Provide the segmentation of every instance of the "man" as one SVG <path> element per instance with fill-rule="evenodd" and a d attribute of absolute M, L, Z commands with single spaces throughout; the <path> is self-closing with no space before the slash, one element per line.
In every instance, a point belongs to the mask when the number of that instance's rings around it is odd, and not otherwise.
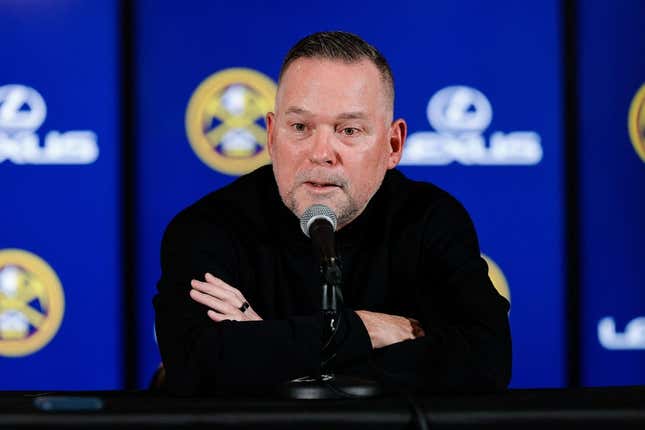
<path fill-rule="evenodd" d="M 309 240 L 300 230 L 299 217 L 313 203 L 329 206 L 338 217 L 337 248 L 342 265 L 344 305 L 333 346 L 337 373 L 372 376 L 397 389 L 421 391 L 500 389 L 507 386 L 510 378 L 511 350 L 507 313 L 509 304 L 492 287 L 469 215 L 454 198 L 431 184 L 410 181 L 397 171 L 406 135 L 406 122 L 393 119 L 394 85 L 389 65 L 379 52 L 357 36 L 342 32 L 315 33 L 298 42 L 288 53 L 281 70 L 274 112 L 267 113 L 267 142 L 272 164 L 242 177 L 181 212 L 169 225 L 162 243 L 162 275 L 155 300 L 158 339 L 170 392 L 181 394 L 266 390 L 294 378 L 315 374 L 321 362 L 320 271 Z"/>

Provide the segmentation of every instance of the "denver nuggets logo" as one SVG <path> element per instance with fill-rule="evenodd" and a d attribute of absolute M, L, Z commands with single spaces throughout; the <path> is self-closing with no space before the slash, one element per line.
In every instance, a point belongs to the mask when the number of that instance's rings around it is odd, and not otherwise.
<path fill-rule="evenodd" d="M 188 138 L 193 149 L 202 161 L 215 170 L 232 175 L 239 175 L 247 173 L 265 164 L 270 161 L 266 145 L 266 134 L 265 115 L 272 107 L 275 99 L 276 85 L 270 78 L 254 70 L 241 68 L 233 68 L 218 72 L 206 79 L 194 92 L 189 102 L 186 114 L 186 127 Z"/>
<path fill-rule="evenodd" d="M 482 256 L 488 265 L 489 269 L 489 276 L 494 286 L 500 295 L 501 295 L 510 302 L 511 301 L 510 290 L 506 279 L 502 271 L 498 265 L 491 259 L 487 256 L 482 254 Z"/>
<path fill-rule="evenodd" d="M 631 104 L 628 117 L 628 125 L 630 137 L 633 145 L 637 153 L 645 163 L 645 85 L 643 85 L 636 94 Z"/>
<path fill-rule="evenodd" d="M 61 284 L 56 274 L 48 264 L 37 256 L 26 251 L 14 249 L 0 250 L 0 356 L 16 357 L 31 354 L 41 349 L 51 340 L 58 330 L 62 320 L 64 309 L 64 299 Z"/>

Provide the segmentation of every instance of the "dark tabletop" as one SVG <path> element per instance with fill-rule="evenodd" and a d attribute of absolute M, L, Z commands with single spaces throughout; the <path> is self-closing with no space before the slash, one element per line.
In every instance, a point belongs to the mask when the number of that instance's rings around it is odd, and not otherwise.
<path fill-rule="evenodd" d="M 603 425 L 611 430 L 626 428 L 645 429 L 645 386 L 601 388 L 514 390 L 499 393 L 461 394 L 437 394 L 418 397 L 403 396 L 366 399 L 324 400 L 298 400 L 252 397 L 180 398 L 147 391 L 51 392 L 0 392 L 0 428 L 97 428 L 101 427 L 160 428 L 194 427 L 225 428 L 253 427 L 264 428 L 319 428 L 323 429 L 362 428 L 369 425 L 369 429 L 460 428 L 544 428 L 555 425 L 565 425 L 570 428 L 585 427 L 590 423 Z"/>

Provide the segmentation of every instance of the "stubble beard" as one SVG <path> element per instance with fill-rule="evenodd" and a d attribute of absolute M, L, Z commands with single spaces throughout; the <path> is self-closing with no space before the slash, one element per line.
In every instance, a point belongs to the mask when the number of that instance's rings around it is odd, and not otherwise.
<path fill-rule="evenodd" d="M 361 213 L 364 208 L 359 206 L 356 201 L 342 190 L 335 191 L 342 194 L 343 199 L 340 202 L 332 196 L 328 197 L 311 197 L 311 202 L 306 205 L 300 204 L 296 195 L 298 187 L 287 192 L 282 201 L 299 219 L 309 206 L 317 204 L 328 206 L 335 214 L 337 218 L 337 230 L 351 222 Z"/>
<path fill-rule="evenodd" d="M 306 172 L 299 172 L 296 176 L 292 187 L 284 193 L 279 189 L 280 197 L 285 205 L 296 217 L 300 218 L 304 212 L 309 206 L 317 204 L 328 206 L 335 214 L 337 218 L 337 230 L 342 228 L 350 223 L 362 213 L 382 183 L 384 175 L 378 178 L 365 202 L 361 203 L 350 194 L 351 184 L 346 178 L 331 174 L 325 174 L 320 172 L 316 175 L 310 171 Z M 310 195 L 302 188 L 305 182 L 312 179 L 323 180 L 327 182 L 336 184 L 340 188 L 327 196 L 319 195 Z M 278 177 L 276 166 L 274 162 L 273 167 L 275 176 Z M 300 199 L 296 196 L 300 190 Z M 302 200 L 307 200 L 306 204 Z"/>

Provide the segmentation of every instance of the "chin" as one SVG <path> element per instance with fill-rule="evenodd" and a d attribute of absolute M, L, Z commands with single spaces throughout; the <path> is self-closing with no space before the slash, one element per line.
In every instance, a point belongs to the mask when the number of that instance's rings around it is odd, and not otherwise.
<path fill-rule="evenodd" d="M 303 214 L 306 209 L 313 205 L 324 205 L 330 208 L 337 215 L 339 210 L 340 205 L 330 196 L 308 196 L 298 200 L 295 206 L 297 209 L 297 213 L 299 217 Z"/>

